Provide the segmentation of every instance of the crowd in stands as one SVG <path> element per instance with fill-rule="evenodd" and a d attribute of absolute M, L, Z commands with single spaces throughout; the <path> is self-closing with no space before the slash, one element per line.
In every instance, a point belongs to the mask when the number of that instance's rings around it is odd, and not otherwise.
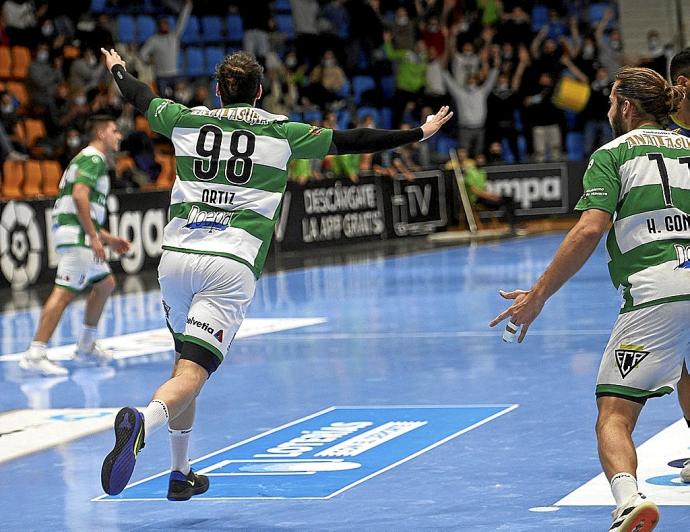
<path fill-rule="evenodd" d="M 649 52 L 645 57 L 627 57 L 618 27 L 615 3 L 574 0 L 75 0 L 60 2 L 41 0 L 0 0 L 0 162 L 10 162 L 13 173 L 27 159 L 57 161 L 64 167 L 86 142 L 84 132 L 90 115 L 107 113 L 116 116 L 124 137 L 123 154 L 115 164 L 114 187 L 169 186 L 175 174 L 170 143 L 150 131 L 145 120 L 128 104 L 124 104 L 101 59 L 100 47 L 116 47 L 126 61 L 128 69 L 161 94 L 190 106 L 218 106 L 211 75 L 225 54 L 242 49 L 255 54 L 265 66 L 264 95 L 259 104 L 271 112 L 327 127 L 414 127 L 443 104 L 451 104 L 457 120 L 429 142 L 374 155 L 328 157 L 324 162 L 293 161 L 289 175 L 299 183 L 325 176 L 341 176 L 356 181 L 361 171 L 412 178 L 416 169 L 447 162 L 449 150 L 460 148 L 465 168 L 505 162 L 581 160 L 612 137 L 606 117 L 611 78 L 623 63 L 648 65 L 665 75 L 670 50 L 653 30 L 648 35 Z M 589 86 L 592 96 L 578 113 L 559 104 L 559 91 L 567 90 L 568 81 L 576 87 Z"/>

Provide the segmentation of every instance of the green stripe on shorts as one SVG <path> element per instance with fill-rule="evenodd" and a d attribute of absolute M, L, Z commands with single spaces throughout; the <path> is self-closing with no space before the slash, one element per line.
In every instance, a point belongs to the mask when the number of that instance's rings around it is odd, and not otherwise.
<path fill-rule="evenodd" d="M 651 391 L 613 384 L 596 385 L 596 394 L 614 394 L 626 397 L 625 396 L 637 399 L 644 399 L 662 396 L 673 392 L 673 388 L 668 386 L 664 386 L 655 391 Z"/>

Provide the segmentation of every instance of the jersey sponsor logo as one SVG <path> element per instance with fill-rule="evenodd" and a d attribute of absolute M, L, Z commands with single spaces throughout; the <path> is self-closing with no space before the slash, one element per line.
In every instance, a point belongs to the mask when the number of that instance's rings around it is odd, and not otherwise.
<path fill-rule="evenodd" d="M 206 322 L 202 322 L 198 320 L 192 316 L 189 316 L 186 321 L 187 324 L 192 325 L 201 329 L 207 332 L 212 335 L 214 335 L 215 330 L 210 324 Z M 223 331 L 218 331 L 221 332 Z"/>
<path fill-rule="evenodd" d="M 309 129 L 308 134 L 310 136 L 319 136 L 321 133 L 323 129 L 323 128 L 317 126 L 313 126 Z"/>
<path fill-rule="evenodd" d="M 224 342 L 223 341 L 224 333 L 223 329 L 220 329 L 214 334 L 213 335 L 216 340 L 220 343 Z"/>
<path fill-rule="evenodd" d="M 197 206 L 193 206 L 188 215 L 188 223 L 183 227 L 191 229 L 208 229 L 210 232 L 215 230 L 222 231 L 226 229 L 230 224 L 232 217 L 232 213 L 221 211 L 203 211 Z"/>
<path fill-rule="evenodd" d="M 649 351 L 644 351 L 644 346 L 627 346 L 622 344 L 615 352 L 616 362 L 620 372 L 621 376 L 623 379 L 645 359 L 649 355 Z"/>
<path fill-rule="evenodd" d="M 211 477 L 211 490 L 198 496 L 196 500 L 259 499 L 296 499 L 305 498 L 328 499 L 433 449 L 438 446 L 514 410 L 518 405 L 460 405 L 456 406 L 398 406 L 332 407 L 273 429 L 193 461 L 196 473 Z M 99 496 L 93 500 L 112 501 L 158 499 L 166 492 L 169 472 L 166 471 L 129 486 L 118 496 Z"/>
<path fill-rule="evenodd" d="M 235 197 L 237 193 L 223 190 L 204 189 L 202 192 L 202 202 L 204 203 L 218 205 L 232 205 Z"/>
<path fill-rule="evenodd" d="M 154 117 L 156 117 L 157 118 L 160 114 L 166 107 L 172 103 L 172 101 L 170 100 L 163 100 L 156 108 L 154 112 Z"/>

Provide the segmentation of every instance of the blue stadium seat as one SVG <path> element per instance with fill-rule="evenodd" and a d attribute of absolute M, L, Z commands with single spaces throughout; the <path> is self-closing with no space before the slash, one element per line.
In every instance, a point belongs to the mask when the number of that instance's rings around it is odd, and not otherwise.
<path fill-rule="evenodd" d="M 105 11 L 106 9 L 107 0 L 91 0 L 90 11 L 93 13 L 101 13 Z"/>
<path fill-rule="evenodd" d="M 140 44 L 144 42 L 151 36 L 157 32 L 156 24 L 154 20 L 151 16 L 146 15 L 142 15 L 137 18 L 137 40 Z"/>
<path fill-rule="evenodd" d="M 382 123 L 378 126 L 387 129 L 393 129 L 393 118 L 392 109 L 388 107 L 385 107 L 380 110 L 381 122 Z"/>
<path fill-rule="evenodd" d="M 343 109 L 338 112 L 337 119 L 337 124 L 339 129 L 347 129 L 350 123 L 351 115 L 349 111 Z"/>
<path fill-rule="evenodd" d="M 351 85 L 349 79 L 345 78 L 343 85 L 336 93 L 340 98 L 346 98 L 350 95 Z"/>
<path fill-rule="evenodd" d="M 597 3 L 590 4 L 588 14 L 589 22 L 592 27 L 596 26 L 603 17 L 606 10 L 610 8 L 610 4 L 603 2 Z M 615 27 L 615 20 L 610 20 L 607 26 L 607 30 Z"/>
<path fill-rule="evenodd" d="M 204 16 L 201 18 L 202 36 L 203 42 L 210 43 L 214 43 L 221 42 L 225 40 L 222 24 L 222 19 L 217 16 Z"/>
<path fill-rule="evenodd" d="M 448 154 L 450 150 L 457 149 L 458 144 L 457 139 L 441 134 L 437 134 L 438 138 L 437 145 L 437 152 L 444 155 Z"/>
<path fill-rule="evenodd" d="M 377 127 L 381 127 L 381 118 L 380 113 L 378 109 L 374 107 L 362 107 L 357 110 L 357 120 L 360 121 L 367 115 L 371 115 Z"/>
<path fill-rule="evenodd" d="M 185 73 L 189 76 L 198 76 L 207 75 L 208 71 L 205 65 L 203 49 L 198 47 L 189 47 L 186 51 L 186 64 Z"/>
<path fill-rule="evenodd" d="M 352 80 L 352 90 L 355 103 L 360 103 L 362 93 L 370 89 L 374 89 L 376 85 L 374 79 L 369 76 L 355 76 Z"/>
<path fill-rule="evenodd" d="M 579 161 L 584 160 L 584 143 L 583 134 L 576 132 L 569 132 L 566 136 L 566 141 L 567 157 L 569 161 Z"/>
<path fill-rule="evenodd" d="M 285 34 L 288 40 L 292 40 L 294 37 L 294 31 L 292 17 L 291 15 L 276 15 L 275 20 L 277 27 L 278 31 Z"/>
<path fill-rule="evenodd" d="M 303 120 L 302 113 L 298 112 L 290 112 L 288 115 L 289 120 L 295 122 L 302 122 Z"/>
<path fill-rule="evenodd" d="M 229 15 L 226 20 L 227 24 L 227 40 L 230 42 L 241 42 L 243 38 L 243 25 L 241 17 L 234 15 Z"/>
<path fill-rule="evenodd" d="M 194 44 L 201 42 L 201 32 L 199 20 L 198 16 L 190 16 L 187 24 L 181 38 L 181 42 L 185 45 Z"/>
<path fill-rule="evenodd" d="M 127 15 L 120 15 L 117 20 L 118 22 L 118 36 L 117 40 L 121 42 L 128 43 L 135 42 L 135 22 L 134 17 Z"/>
<path fill-rule="evenodd" d="M 205 50 L 205 63 L 209 73 L 215 71 L 215 67 L 222 62 L 225 56 L 225 50 L 221 47 L 206 47 Z"/>
<path fill-rule="evenodd" d="M 382 95 L 384 99 L 389 99 L 393 97 L 395 92 L 395 76 L 386 76 L 381 79 L 381 85 Z"/>
<path fill-rule="evenodd" d="M 278 13 L 291 13 L 291 8 L 289 0 L 276 0 L 274 4 L 275 11 Z"/>
<path fill-rule="evenodd" d="M 314 110 L 310 111 L 304 111 L 303 116 L 304 122 L 310 123 L 313 122 L 322 122 L 323 118 L 322 112 L 318 110 Z"/>
<path fill-rule="evenodd" d="M 548 23 L 549 19 L 549 12 L 548 8 L 544 5 L 536 4 L 532 10 L 532 30 L 536 32 L 540 31 L 543 26 Z"/>

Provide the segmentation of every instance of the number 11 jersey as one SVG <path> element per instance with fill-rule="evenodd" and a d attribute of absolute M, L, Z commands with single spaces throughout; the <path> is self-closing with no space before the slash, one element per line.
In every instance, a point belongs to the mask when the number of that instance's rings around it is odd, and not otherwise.
<path fill-rule="evenodd" d="M 244 103 L 211 110 L 204 107 L 189 108 L 166 99 L 154 98 L 148 107 L 147 118 L 153 130 L 171 139 L 176 157 L 176 178 L 172 189 L 168 223 L 164 229 L 163 249 L 186 253 L 206 254 L 227 257 L 247 265 L 258 279 L 262 271 L 278 216 L 287 181 L 287 165 L 291 159 L 321 159 L 328 154 L 332 138 L 332 130 L 290 121 L 285 116 L 272 114 Z"/>
<path fill-rule="evenodd" d="M 575 210 L 599 209 L 608 212 L 615 217 L 606 242 L 609 272 L 615 286 L 622 289 L 623 300 L 621 313 L 664 303 L 690 299 L 690 138 L 652 126 L 643 126 L 618 137 L 593 153 L 583 178 L 584 192 Z"/>

